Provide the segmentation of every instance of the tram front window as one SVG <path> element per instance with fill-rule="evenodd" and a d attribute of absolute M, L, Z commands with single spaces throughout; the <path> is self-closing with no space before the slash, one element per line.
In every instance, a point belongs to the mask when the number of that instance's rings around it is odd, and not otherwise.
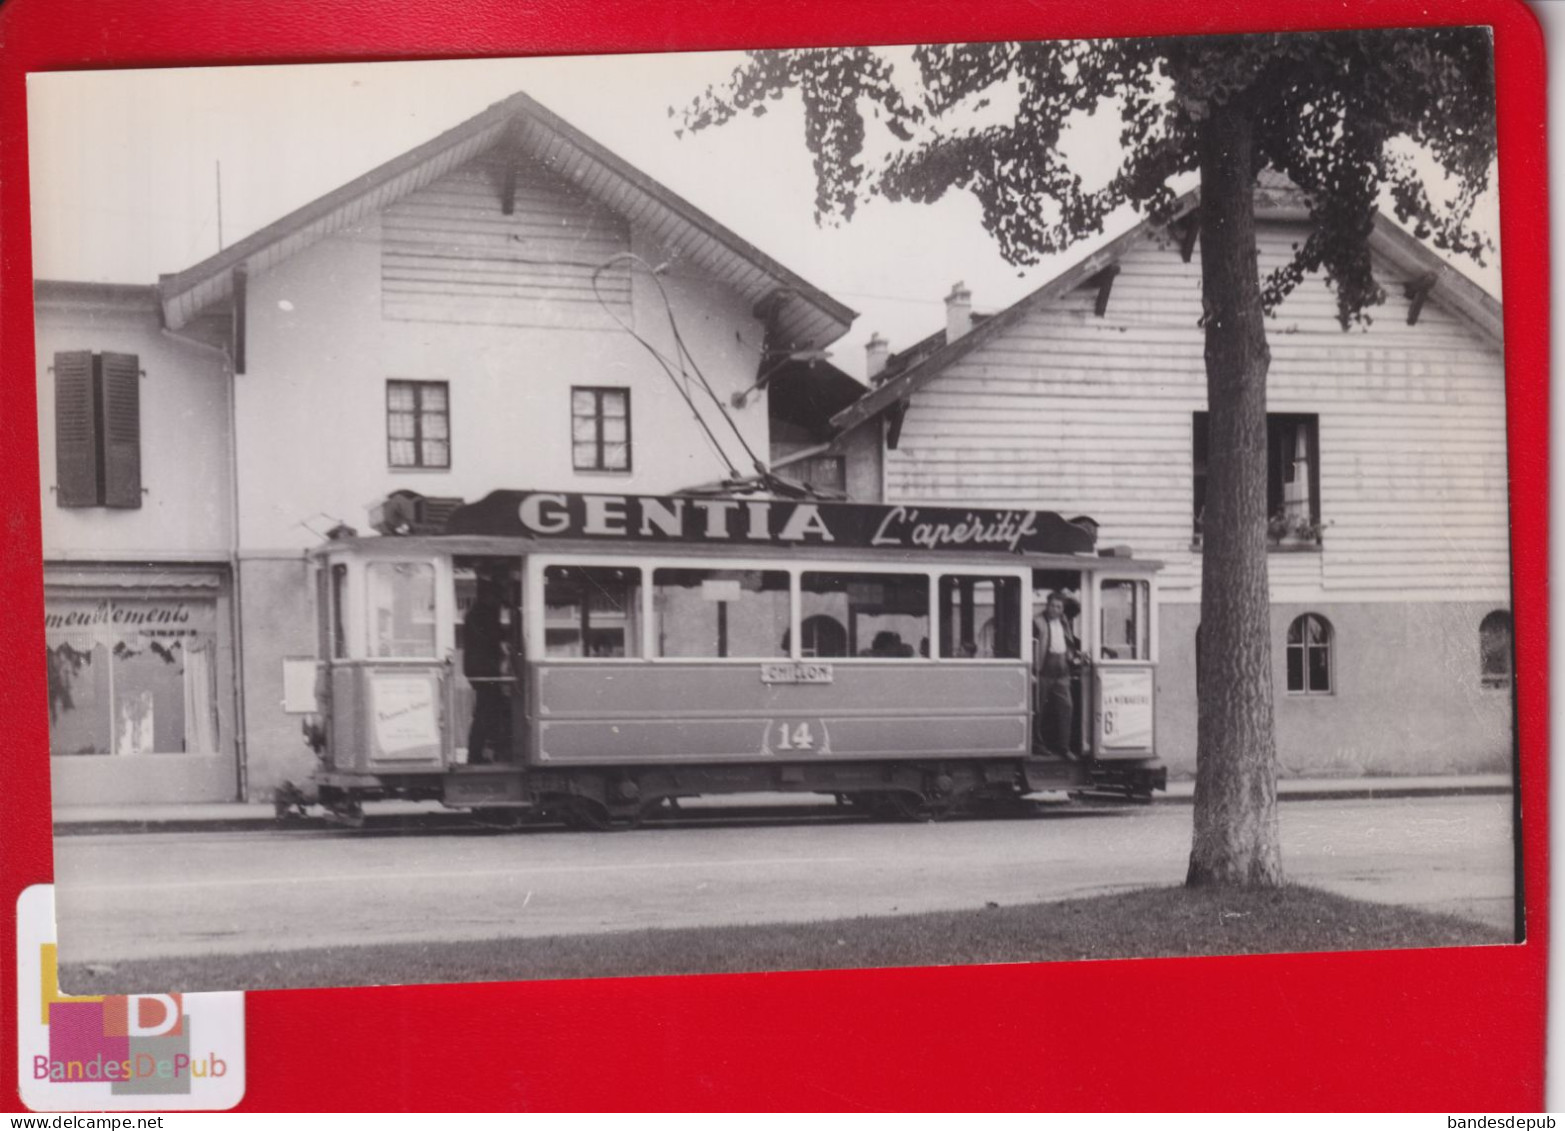
<path fill-rule="evenodd" d="M 787 656 L 786 641 L 791 616 L 789 574 L 779 571 L 698 569 L 657 569 L 653 575 L 657 655 L 664 657 L 701 658 L 770 658 Z"/>
<path fill-rule="evenodd" d="M 436 655 L 435 570 L 430 562 L 370 562 L 367 568 L 371 645 L 371 655 L 377 658 L 432 658 Z"/>
<path fill-rule="evenodd" d="M 916 658 L 929 655 L 929 582 L 924 575 L 820 572 L 806 572 L 801 575 L 801 618 L 806 625 L 814 618 L 825 617 L 847 629 L 843 636 L 818 630 L 814 635 L 818 656 L 838 655 L 883 658 Z M 821 646 L 840 646 L 842 651 L 828 654 Z"/>
<path fill-rule="evenodd" d="M 1110 579 L 1102 581 L 1100 638 L 1103 658 L 1113 660 L 1146 660 L 1150 658 L 1150 586 L 1146 581 Z"/>
<path fill-rule="evenodd" d="M 636 657 L 642 655 L 641 602 L 642 571 L 636 568 L 560 565 L 546 568 L 544 594 L 545 614 L 545 655 L 556 658 L 604 657 Z"/>

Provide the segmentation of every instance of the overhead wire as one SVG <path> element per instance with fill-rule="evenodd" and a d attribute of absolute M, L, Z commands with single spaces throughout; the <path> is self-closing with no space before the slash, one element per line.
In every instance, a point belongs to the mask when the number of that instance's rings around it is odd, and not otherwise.
<path fill-rule="evenodd" d="M 625 252 L 611 257 L 594 268 L 591 281 L 594 296 L 612 320 L 644 348 L 655 359 L 688 407 L 731 476 L 738 477 L 739 471 L 729 457 L 687 390 L 673 371 L 673 364 L 678 364 L 682 372 L 684 367 L 676 359 L 672 362 L 654 345 L 627 323 L 603 296 L 599 282 L 601 275 L 618 262 L 625 261 L 642 265 L 655 274 L 654 269 L 635 253 Z M 672 326 L 674 315 L 659 281 L 658 288 L 667 309 Z"/>
<path fill-rule="evenodd" d="M 591 280 L 594 295 L 612 320 L 643 347 L 658 363 L 684 401 L 729 473 L 729 479 L 712 486 L 721 491 L 736 492 L 760 488 L 791 497 L 815 496 L 819 493 L 811 486 L 779 478 L 756 453 L 706 376 L 685 340 L 661 276 L 662 269 L 653 265 L 634 252 L 621 252 L 595 266 Z M 599 277 L 620 261 L 648 272 L 661 298 L 675 347 L 675 355 L 672 359 L 624 320 L 604 299 L 599 286 Z M 742 476 L 688 391 L 691 372 L 732 432 L 754 468 L 754 477 Z M 780 366 L 774 366 L 763 375 L 768 376 Z"/>

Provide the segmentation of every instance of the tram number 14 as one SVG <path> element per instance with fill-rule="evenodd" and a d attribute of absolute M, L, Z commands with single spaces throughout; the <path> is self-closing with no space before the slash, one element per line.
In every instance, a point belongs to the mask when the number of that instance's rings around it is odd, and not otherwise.
<path fill-rule="evenodd" d="M 815 737 L 808 722 L 802 722 L 792 726 L 786 721 L 778 723 L 778 735 L 777 750 L 814 750 Z"/>

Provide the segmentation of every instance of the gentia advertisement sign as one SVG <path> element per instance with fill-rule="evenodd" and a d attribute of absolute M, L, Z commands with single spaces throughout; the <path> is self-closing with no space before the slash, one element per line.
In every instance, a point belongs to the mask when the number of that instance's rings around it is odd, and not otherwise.
<path fill-rule="evenodd" d="M 1048 554 L 1092 553 L 1097 531 L 1089 519 L 1066 520 L 1053 512 L 1024 509 L 950 508 L 915 505 L 890 506 L 768 499 L 759 500 L 701 497 L 580 494 L 558 492 L 497 491 L 452 513 L 445 533 L 556 539 L 788 546 L 830 546 L 854 548 Z"/>

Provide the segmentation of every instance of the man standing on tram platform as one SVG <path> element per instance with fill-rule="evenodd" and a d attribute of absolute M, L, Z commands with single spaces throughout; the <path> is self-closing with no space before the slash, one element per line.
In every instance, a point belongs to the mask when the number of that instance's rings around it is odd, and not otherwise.
<path fill-rule="evenodd" d="M 480 575 L 474 601 L 463 622 L 463 673 L 473 687 L 475 700 L 467 747 L 467 760 L 470 764 L 505 760 L 509 721 L 508 701 L 502 685 L 505 629 L 501 619 L 501 594 L 498 580 Z"/>
<path fill-rule="evenodd" d="M 1066 605 L 1065 596 L 1056 590 L 1048 595 L 1042 621 L 1034 623 L 1033 667 L 1035 682 L 1035 725 L 1037 745 L 1045 756 L 1064 758 L 1072 756 L 1071 732 L 1074 719 L 1073 674 L 1083 659 L 1079 640 L 1071 630 L 1065 618 Z"/>

